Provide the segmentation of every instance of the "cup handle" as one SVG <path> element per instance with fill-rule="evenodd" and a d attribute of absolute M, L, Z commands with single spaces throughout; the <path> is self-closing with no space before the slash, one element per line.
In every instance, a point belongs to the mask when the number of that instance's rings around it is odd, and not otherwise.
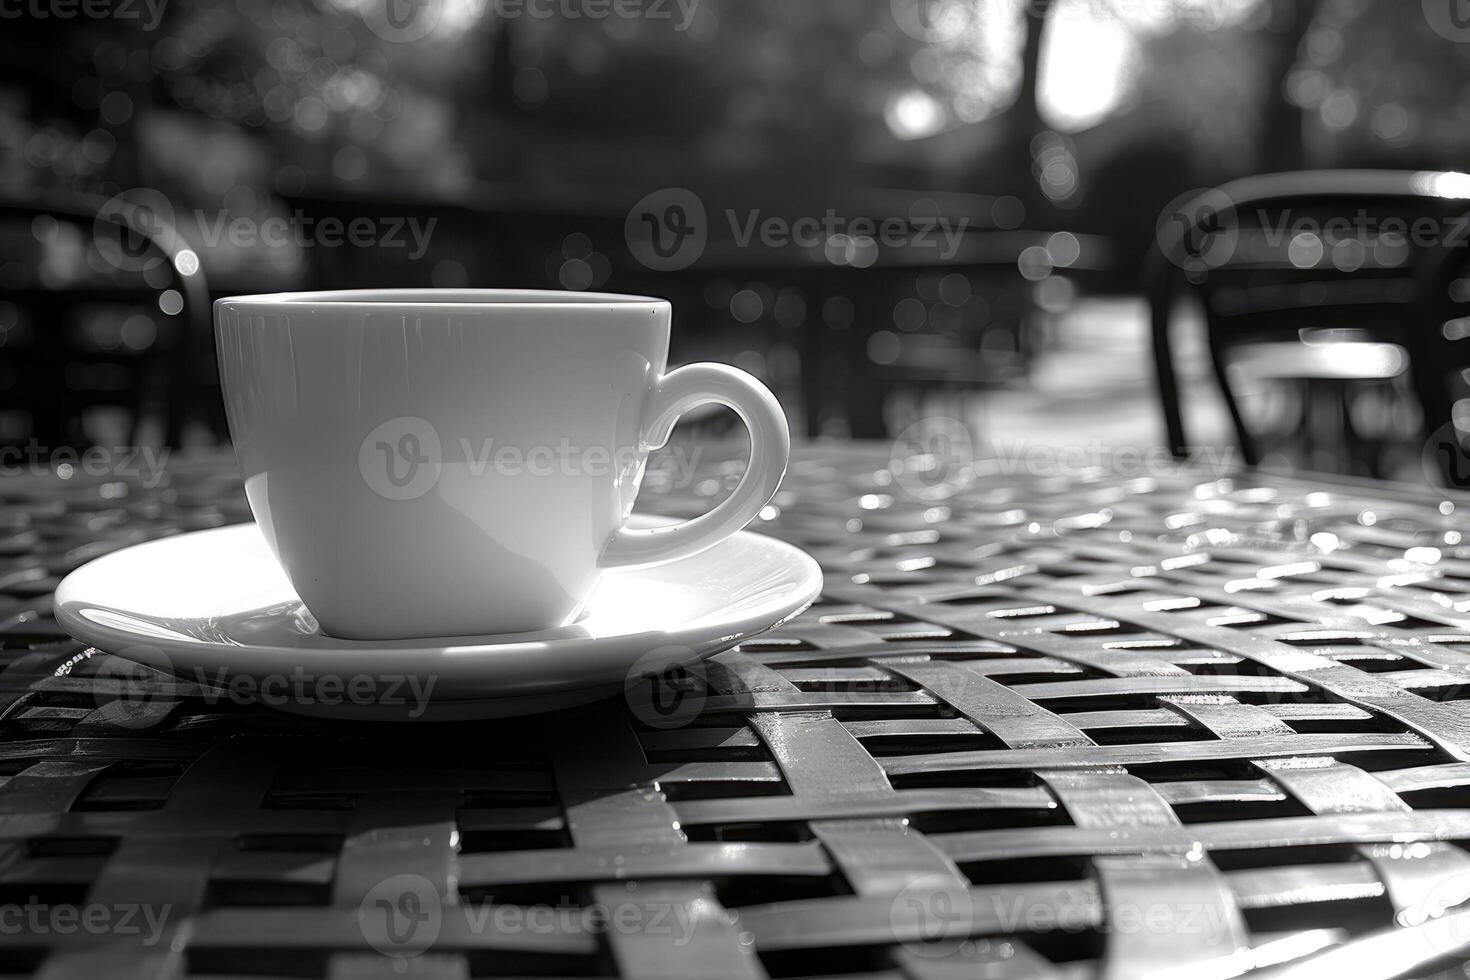
<path fill-rule="evenodd" d="M 790 450 L 790 435 L 785 416 L 774 395 L 754 377 L 727 364 L 697 363 L 675 369 L 658 380 L 651 395 L 650 416 L 640 449 L 648 452 L 665 446 L 679 417 L 694 408 L 714 402 L 735 410 L 750 433 L 751 448 L 749 465 L 732 494 L 710 512 L 676 525 L 646 530 L 620 529 L 602 555 L 600 565 L 604 568 L 654 565 L 679 559 L 704 551 L 745 527 L 773 497 L 786 471 Z"/>

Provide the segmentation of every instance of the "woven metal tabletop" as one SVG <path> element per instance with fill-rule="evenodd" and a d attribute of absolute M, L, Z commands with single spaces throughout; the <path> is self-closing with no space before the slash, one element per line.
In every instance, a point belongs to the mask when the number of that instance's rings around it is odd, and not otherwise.
<path fill-rule="evenodd" d="M 823 598 L 795 621 L 687 673 L 647 680 L 661 689 L 546 716 L 469 725 L 366 725 L 311 720 L 214 696 L 69 640 L 49 616 L 58 577 L 95 556 L 144 539 L 249 519 L 233 468 L 225 461 L 178 461 L 163 480 L 29 477 L 0 482 L 0 973 L 57 977 L 125 976 L 875 978 L 1422 975 L 1456 967 L 1470 932 L 1470 786 L 1470 558 L 1463 512 L 1432 495 L 1265 477 L 968 474 L 939 488 L 915 483 L 885 449 L 808 448 L 759 529 L 807 547 L 827 573 Z M 686 487 L 650 480 L 646 509 L 688 515 L 739 475 L 738 462 L 713 462 Z"/>

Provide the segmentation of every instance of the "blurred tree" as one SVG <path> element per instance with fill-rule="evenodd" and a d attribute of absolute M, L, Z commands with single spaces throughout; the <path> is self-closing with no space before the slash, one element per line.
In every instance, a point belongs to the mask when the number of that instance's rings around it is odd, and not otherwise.
<path fill-rule="evenodd" d="M 1399 5 L 1355 0 L 1336 0 L 1323 5 L 1288 84 L 1289 96 L 1306 114 L 1309 156 L 1314 164 L 1465 169 L 1467 124 L 1470 117 L 1470 34 L 1449 19 L 1450 4 L 1444 4 L 1445 21 L 1431 24 L 1431 8 L 1414 5 L 1413 16 L 1405 16 Z"/>
<path fill-rule="evenodd" d="M 1303 160 L 1303 121 L 1300 109 L 1288 98 L 1289 80 L 1320 0 L 1259 0 L 1239 6 L 1235 18 L 1224 23 L 1182 22 L 1167 30 L 1150 32 L 1142 38 L 1134 112 L 1147 114 L 1159 131 L 1181 141 L 1193 163 L 1193 174 L 1182 175 L 1176 193 L 1202 183 L 1213 184 L 1252 172 L 1300 167 Z"/>
<path fill-rule="evenodd" d="M 1074 156 L 1075 206 L 1102 172 L 1133 183 L 1162 192 L 1172 179 L 1214 182 L 1248 171 L 1340 162 L 1459 162 L 1470 101 L 1462 87 L 1470 52 L 1393 3 L 1346 0 L 702 0 L 689 18 L 591 16 L 594 5 L 568 0 L 567 16 L 508 15 L 491 0 L 426 0 L 437 21 L 428 37 L 402 42 L 370 25 L 385 0 L 238 0 L 229 4 L 167 4 L 155 30 L 14 24 L 0 40 L 0 133 L 8 181 L 103 189 L 176 181 L 218 201 L 238 188 L 462 198 L 483 180 L 543 189 L 711 182 L 800 199 L 828 188 L 892 180 L 1024 196 L 1034 217 L 1052 198 L 1037 191 L 1034 141 L 1052 128 L 1067 135 L 1061 146 Z M 1117 98 L 1086 119 L 1048 116 L 1048 80 L 1100 91 L 1105 70 L 1117 75 Z M 1122 29 L 1128 42 L 1110 65 L 1102 40 Z M 260 193 L 230 198 L 235 205 L 260 204 Z"/>
<path fill-rule="evenodd" d="M 525 120 L 540 120 L 569 141 L 600 140 L 614 159 L 557 159 L 550 164 L 588 169 L 625 159 L 621 171 L 656 183 L 692 173 L 717 181 L 767 181 L 779 174 L 776 189 L 792 192 L 860 180 L 875 148 L 935 132 L 966 116 L 988 111 L 976 101 L 994 83 L 974 38 L 980 25 L 965 22 L 958 34 L 931 41 L 918 27 L 898 21 L 905 0 L 705 0 L 684 31 L 656 21 L 529 20 L 516 24 L 515 51 L 518 104 Z"/>
<path fill-rule="evenodd" d="M 1265 26 L 1259 33 L 1266 48 L 1264 69 L 1266 80 L 1261 109 L 1263 120 L 1261 136 L 1263 170 L 1286 171 L 1302 168 L 1305 154 L 1302 112 L 1288 97 L 1288 86 L 1291 74 L 1297 63 L 1302 45 L 1321 0 L 1270 0 L 1266 7 Z"/>

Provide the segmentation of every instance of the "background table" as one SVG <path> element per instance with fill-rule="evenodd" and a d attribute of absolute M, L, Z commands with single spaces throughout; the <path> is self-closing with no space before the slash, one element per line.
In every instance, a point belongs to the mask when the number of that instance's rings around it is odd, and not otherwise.
<path fill-rule="evenodd" d="M 235 703 L 71 642 L 48 616 L 58 576 L 101 553 L 147 538 L 249 518 L 229 461 L 179 461 L 164 481 L 24 478 L 0 482 L 0 780 L 0 971 L 62 977 L 240 975 L 368 977 L 405 975 L 395 953 L 423 950 L 412 976 L 849 977 L 1140 977 L 1164 968 L 1209 978 L 1293 963 L 1346 976 L 1430 973 L 1470 942 L 1470 911 L 1434 916 L 1470 894 L 1470 586 L 1470 548 L 1453 504 L 1391 488 L 1328 486 L 1248 473 L 1224 480 L 1185 472 L 1130 479 L 1087 473 L 1045 477 L 954 471 L 936 488 L 889 466 L 887 447 L 805 450 L 760 529 L 803 544 L 827 571 L 823 599 L 790 624 L 667 684 L 660 714 L 616 700 L 546 717 L 442 727 L 331 724 Z M 694 513 L 739 473 L 739 462 L 713 460 L 690 487 L 649 486 L 649 509 Z"/>

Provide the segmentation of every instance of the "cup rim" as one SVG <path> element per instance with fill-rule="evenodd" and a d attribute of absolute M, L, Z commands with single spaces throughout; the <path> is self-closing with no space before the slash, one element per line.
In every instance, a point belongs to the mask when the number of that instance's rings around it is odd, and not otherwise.
<path fill-rule="evenodd" d="M 233 296 L 216 300 L 215 306 L 227 305 L 347 309 L 383 309 L 397 307 L 480 310 L 495 309 L 549 309 L 560 310 L 611 307 L 631 308 L 644 307 L 665 308 L 671 306 L 668 300 L 656 297 L 611 293 L 529 289 L 485 289 L 392 288 L 286 292 Z"/>

